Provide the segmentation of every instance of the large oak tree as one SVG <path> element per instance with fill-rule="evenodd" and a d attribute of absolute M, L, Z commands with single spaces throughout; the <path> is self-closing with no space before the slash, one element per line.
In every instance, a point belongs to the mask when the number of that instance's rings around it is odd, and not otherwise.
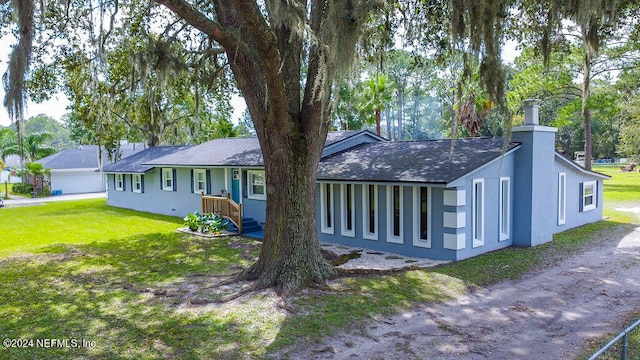
<path fill-rule="evenodd" d="M 316 172 L 330 123 L 330 98 L 335 79 L 351 64 L 362 26 L 374 4 L 367 0 L 295 1 L 272 1 L 260 2 L 245 0 L 230 1 L 216 0 L 201 8 L 182 0 L 157 0 L 163 5 L 224 48 L 237 85 L 245 100 L 253 121 L 263 154 L 267 195 L 266 222 L 262 252 L 257 262 L 244 273 L 244 278 L 256 280 L 256 287 L 276 286 L 280 293 L 286 294 L 303 286 L 322 283 L 336 271 L 321 256 L 315 221 L 315 198 Z"/>

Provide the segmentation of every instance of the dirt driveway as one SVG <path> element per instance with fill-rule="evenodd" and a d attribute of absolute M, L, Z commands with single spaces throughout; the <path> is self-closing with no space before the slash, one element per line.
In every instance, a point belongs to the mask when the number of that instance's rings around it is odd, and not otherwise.
<path fill-rule="evenodd" d="M 443 304 L 425 305 L 410 311 L 367 324 L 360 331 L 338 334 L 311 348 L 289 355 L 294 359 L 533 359 L 572 359 L 578 355 L 587 339 L 611 332 L 618 332 L 628 325 L 621 318 L 634 309 L 640 309 L 640 227 L 628 234 L 610 234 L 611 239 L 542 272 L 532 273 L 519 280 L 502 282 Z M 640 208 L 629 209 L 640 214 Z"/>

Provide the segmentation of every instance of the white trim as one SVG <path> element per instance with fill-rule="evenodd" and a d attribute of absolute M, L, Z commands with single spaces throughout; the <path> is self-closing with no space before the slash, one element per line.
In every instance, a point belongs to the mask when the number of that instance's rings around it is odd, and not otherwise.
<path fill-rule="evenodd" d="M 100 169 L 98 168 L 73 168 L 71 169 L 50 169 L 50 173 L 62 173 L 73 172 L 71 173 L 80 172 L 91 172 L 100 173 Z M 114 174 L 118 172 L 114 172 L 108 173 L 104 172 L 102 173 L 109 174 Z M 124 175 L 127 172 L 123 172 Z"/>
<path fill-rule="evenodd" d="M 266 187 L 265 172 L 256 170 L 247 170 L 247 176 L 248 192 L 247 196 L 249 199 L 262 200 L 266 200 Z M 262 177 L 262 184 L 258 180 L 255 184 L 255 186 L 262 186 L 263 190 L 262 194 L 258 193 L 254 193 L 254 177 Z"/>
<path fill-rule="evenodd" d="M 466 225 L 466 211 L 460 211 L 458 212 L 443 212 L 443 226 L 449 228 L 455 228 L 453 229 L 464 228 Z"/>
<path fill-rule="evenodd" d="M 460 250 L 465 248 L 465 242 L 466 238 L 465 233 L 452 234 L 446 233 L 443 236 L 443 247 L 446 249 L 456 250 Z"/>
<path fill-rule="evenodd" d="M 458 190 L 454 189 L 449 190 L 443 190 L 443 205 L 448 206 L 461 206 L 465 205 L 466 195 L 466 191 L 463 189 Z"/>
<path fill-rule="evenodd" d="M 173 191 L 175 178 L 174 180 L 173 177 L 173 168 L 161 168 L 162 186 L 162 190 L 167 191 Z M 167 184 L 167 180 L 170 180 L 170 185 Z M 169 176 L 166 175 L 168 174 Z"/>
<path fill-rule="evenodd" d="M 378 185 L 372 184 L 362 184 L 362 203 L 363 225 L 363 238 L 370 240 L 378 240 L 378 225 L 379 221 L 378 212 L 379 205 L 378 196 Z M 370 232 L 369 214 L 370 210 L 369 205 L 369 185 L 373 186 L 374 197 L 373 202 L 374 210 L 374 232 Z"/>
<path fill-rule="evenodd" d="M 558 225 L 564 225 L 566 222 L 566 204 L 567 206 L 566 197 L 566 173 L 559 173 L 558 176 Z"/>
<path fill-rule="evenodd" d="M 510 231 L 511 207 L 511 190 L 510 177 L 500 177 L 499 186 L 499 231 L 500 235 L 499 237 L 499 241 L 504 241 L 510 238 Z M 504 183 L 506 183 L 506 194 L 504 191 Z"/>
<path fill-rule="evenodd" d="M 119 191 L 124 191 L 124 176 L 122 173 L 119 173 L 115 174 L 115 181 L 114 190 Z"/>
<path fill-rule="evenodd" d="M 606 180 L 611 179 L 611 177 L 605 174 L 603 174 L 596 172 L 587 170 L 583 167 L 570 160 L 566 158 L 562 155 L 556 152 L 555 153 L 555 157 L 571 167 L 572 168 L 579 171 L 584 174 L 597 177 Z"/>
<path fill-rule="evenodd" d="M 524 125 L 520 126 L 514 127 L 511 130 L 512 133 L 517 132 L 529 132 L 533 131 L 542 132 L 550 132 L 555 133 L 559 130 L 557 129 L 558 128 L 541 125 Z"/>
<path fill-rule="evenodd" d="M 403 244 L 403 186 L 397 185 L 393 185 L 391 186 L 387 186 L 387 242 L 401 244 Z M 394 235 L 393 223 L 394 217 L 392 193 L 395 186 L 399 186 L 399 235 Z"/>
<path fill-rule="evenodd" d="M 485 210 L 484 201 L 484 179 L 474 179 L 472 187 L 472 197 L 471 201 L 472 207 L 472 230 L 473 248 L 485 245 L 484 244 L 484 230 L 485 226 L 484 217 L 484 208 Z M 478 184 L 479 186 L 480 193 L 478 196 L 477 192 Z"/>
<path fill-rule="evenodd" d="M 582 210 L 583 212 L 590 211 L 596 209 L 597 205 L 597 181 L 589 181 L 582 183 Z M 586 191 L 585 191 L 587 187 L 592 187 L 592 194 L 586 196 Z M 591 204 L 587 205 L 585 200 L 589 197 L 593 197 L 592 198 Z"/>
<path fill-rule="evenodd" d="M 137 193 L 142 193 L 142 175 L 140 174 L 132 174 L 132 192 Z M 136 185 L 138 185 L 139 183 L 139 189 L 136 189 Z M 137 177 L 137 181 L 136 179 Z"/>
<path fill-rule="evenodd" d="M 413 246 L 420 247 L 431 248 L 432 226 L 431 227 L 432 208 L 431 204 L 432 200 L 432 194 L 431 187 L 424 187 L 427 191 L 427 238 L 421 238 L 421 221 L 420 217 L 421 213 L 421 187 L 417 186 L 413 188 Z"/>
<path fill-rule="evenodd" d="M 333 201 L 334 197 L 333 192 L 333 184 L 329 183 L 320 183 L 320 196 L 321 218 L 321 232 L 327 234 L 334 234 L 334 230 L 335 216 L 333 209 Z M 330 223 L 327 227 L 327 209 L 331 210 L 330 211 Z M 327 204 L 326 197 L 326 191 L 327 187 L 329 190 L 329 200 Z"/>
<path fill-rule="evenodd" d="M 224 186 L 227 193 L 230 193 L 231 190 L 229 185 L 229 177 L 228 170 L 230 169 L 225 167 L 224 170 Z"/>
<path fill-rule="evenodd" d="M 206 193 L 207 187 L 206 170 L 204 169 L 193 169 L 193 192 L 197 194 L 201 194 L 202 192 Z M 203 178 L 202 185 L 205 187 L 202 189 L 197 186 L 199 183 L 198 178 L 198 174 L 203 174 Z"/>
<path fill-rule="evenodd" d="M 341 194 L 340 198 L 341 210 L 341 235 L 349 237 L 355 237 L 355 185 L 351 184 L 340 184 Z M 347 190 L 349 188 L 351 189 L 350 193 L 351 195 L 349 200 L 347 197 Z M 351 220 L 351 229 L 347 229 L 348 220 Z M 349 214 L 347 205 L 350 205 L 351 209 L 351 213 Z M 348 200 L 350 204 L 346 204 Z"/>

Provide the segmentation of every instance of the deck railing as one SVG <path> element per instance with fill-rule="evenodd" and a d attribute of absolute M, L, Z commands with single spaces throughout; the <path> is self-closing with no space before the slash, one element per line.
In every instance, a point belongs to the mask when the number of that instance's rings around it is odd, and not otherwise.
<path fill-rule="evenodd" d="M 202 213 L 205 214 L 212 212 L 232 221 L 236 226 L 240 235 L 242 232 L 242 205 L 237 203 L 229 197 L 228 192 L 226 196 L 220 195 L 206 195 L 202 192 Z"/>

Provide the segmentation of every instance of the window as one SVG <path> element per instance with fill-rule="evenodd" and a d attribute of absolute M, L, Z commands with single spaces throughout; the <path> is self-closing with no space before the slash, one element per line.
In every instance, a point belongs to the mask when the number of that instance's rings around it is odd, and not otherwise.
<path fill-rule="evenodd" d="M 248 194 L 248 198 L 262 200 L 266 200 L 265 181 L 264 171 L 254 171 L 250 170 L 247 172 L 248 176 L 248 183 L 249 189 Z"/>
<path fill-rule="evenodd" d="M 378 226 L 377 222 L 378 212 L 378 185 L 362 185 L 363 195 L 363 238 L 373 240 L 378 240 L 377 230 Z"/>
<path fill-rule="evenodd" d="M 207 190 L 206 181 L 206 170 L 202 169 L 194 169 L 192 170 L 193 182 L 193 192 L 196 193 L 200 193 L 205 192 L 205 194 Z"/>
<path fill-rule="evenodd" d="M 333 197 L 332 184 L 326 183 L 320 183 L 321 224 L 321 232 L 328 234 L 334 234 L 333 221 L 333 214 L 332 210 L 333 202 Z"/>
<path fill-rule="evenodd" d="M 566 223 L 566 173 L 559 173 L 558 180 L 558 225 L 562 225 Z"/>
<path fill-rule="evenodd" d="M 591 181 L 582 183 L 582 211 L 588 211 L 596 209 L 596 181 Z"/>
<path fill-rule="evenodd" d="M 431 238 L 430 234 L 431 226 L 431 187 L 413 187 L 413 212 L 414 216 L 413 221 L 413 244 L 414 246 L 431 248 Z"/>
<path fill-rule="evenodd" d="M 344 236 L 355 237 L 355 232 L 354 228 L 355 224 L 354 197 L 354 184 L 341 184 L 341 234 Z"/>
<path fill-rule="evenodd" d="M 473 243 L 473 247 L 478 247 L 484 245 L 484 179 L 473 179 L 472 204 L 472 221 Z"/>
<path fill-rule="evenodd" d="M 143 191 L 143 186 L 142 175 L 140 174 L 133 174 L 132 177 L 132 191 L 136 193 L 142 193 Z"/>
<path fill-rule="evenodd" d="M 124 191 L 124 175 L 122 174 L 115 174 L 115 184 L 114 186 L 115 190 L 120 191 Z"/>
<path fill-rule="evenodd" d="M 500 177 L 500 184 L 499 202 L 500 206 L 499 213 L 500 242 L 508 239 L 510 235 L 510 217 L 511 213 L 510 192 L 510 178 L 506 177 Z"/>
<path fill-rule="evenodd" d="M 403 211 L 402 186 L 387 186 L 387 242 L 403 244 L 403 231 L 402 227 L 403 219 Z"/>
<path fill-rule="evenodd" d="M 162 186 L 162 190 L 169 191 L 174 191 L 176 190 L 175 177 L 175 170 L 171 168 L 162 168 L 161 171 L 162 178 L 161 181 Z"/>

